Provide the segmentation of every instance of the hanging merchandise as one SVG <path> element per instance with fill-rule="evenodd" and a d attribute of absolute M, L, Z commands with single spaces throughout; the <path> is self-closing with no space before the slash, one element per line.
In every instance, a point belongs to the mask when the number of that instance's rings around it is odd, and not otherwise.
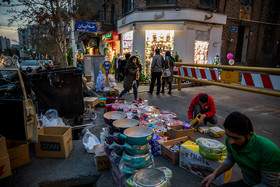
<path fill-rule="evenodd" d="M 145 52 L 146 66 L 146 73 L 148 73 L 150 72 L 150 68 L 153 56 L 155 55 L 155 49 L 160 49 L 161 51 L 161 55 L 165 55 L 166 50 L 167 51 L 170 51 L 172 56 L 173 52 L 174 46 L 174 30 L 146 30 Z"/>
<path fill-rule="evenodd" d="M 131 32 L 127 32 L 123 34 L 123 54 L 130 53 L 132 53 L 133 41 L 133 31 L 129 31 Z"/>
<path fill-rule="evenodd" d="M 207 41 L 200 41 L 196 40 L 195 42 L 195 46 L 194 63 L 197 64 L 207 64 L 208 58 L 208 54 L 209 42 Z"/>

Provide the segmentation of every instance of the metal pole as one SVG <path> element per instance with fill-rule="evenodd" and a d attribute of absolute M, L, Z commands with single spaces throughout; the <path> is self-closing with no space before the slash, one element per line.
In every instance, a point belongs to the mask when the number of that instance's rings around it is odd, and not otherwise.
<path fill-rule="evenodd" d="M 230 70 L 245 71 L 262 72 L 280 74 L 280 68 L 272 68 L 256 67 L 252 67 L 238 66 L 222 65 L 218 65 L 202 64 L 184 63 L 179 63 L 177 62 L 173 64 L 178 67 L 183 66 L 201 67 L 207 68 L 211 68 L 226 69 Z"/>
<path fill-rule="evenodd" d="M 252 87 L 248 87 L 244 86 L 235 85 L 223 83 L 211 81 L 203 80 L 187 77 L 181 77 L 176 75 L 172 76 L 175 78 L 182 79 L 194 82 L 198 82 L 208 84 L 219 86 L 230 88 L 246 91 L 258 93 L 263 94 L 269 95 L 276 96 L 280 97 L 280 92 L 276 91 L 272 91 L 268 90 L 260 89 Z"/>
<path fill-rule="evenodd" d="M 71 20 L 71 40 L 72 44 L 73 58 L 73 66 L 76 67 L 77 67 L 76 63 L 76 59 L 75 46 L 75 30 L 74 32 L 75 25 L 73 17 Z M 72 9 L 73 11 L 74 4 L 74 0 L 72 0 Z"/>

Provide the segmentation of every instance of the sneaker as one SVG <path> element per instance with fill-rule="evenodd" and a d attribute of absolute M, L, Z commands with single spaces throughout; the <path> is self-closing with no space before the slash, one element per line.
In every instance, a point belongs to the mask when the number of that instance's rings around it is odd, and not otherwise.
<path fill-rule="evenodd" d="M 171 94 L 171 91 L 169 91 L 168 94 Z"/>
<path fill-rule="evenodd" d="M 147 93 L 151 94 L 153 93 L 149 91 Z"/>
<path fill-rule="evenodd" d="M 162 94 L 164 94 L 164 91 L 161 91 Z"/>

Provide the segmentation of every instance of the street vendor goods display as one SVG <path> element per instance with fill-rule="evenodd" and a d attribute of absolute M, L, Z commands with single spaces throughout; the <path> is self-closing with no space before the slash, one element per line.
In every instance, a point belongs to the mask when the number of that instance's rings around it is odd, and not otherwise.
<path fill-rule="evenodd" d="M 119 119 L 115 121 L 114 120 L 113 125 L 114 127 L 120 130 L 120 132 L 122 132 L 126 129 L 130 127 L 134 127 L 139 125 L 139 124 L 138 120 L 132 119 Z"/>
<path fill-rule="evenodd" d="M 222 155 L 219 160 L 210 160 L 203 157 L 202 156 L 199 152 L 200 148 L 195 142 L 189 140 L 187 141 L 181 145 L 180 150 L 180 159 L 179 166 L 194 174 L 203 178 L 207 177 L 210 174 L 219 166 L 226 157 L 226 155 Z M 219 176 L 213 183 L 218 186 L 222 184 L 226 183 L 230 181 L 231 173 L 231 169 Z M 212 150 L 210 151 L 214 152 L 216 151 Z M 221 147 L 216 147 L 219 148 Z"/>
<path fill-rule="evenodd" d="M 123 119 L 127 117 L 127 114 L 123 112 L 115 111 L 110 111 L 112 112 L 108 112 L 103 115 L 104 116 L 104 120 L 108 125 L 112 126 L 112 125 L 114 121 L 119 119 Z"/>
<path fill-rule="evenodd" d="M 126 184 L 131 187 L 165 187 L 170 186 L 170 180 L 172 176 L 172 171 L 169 169 L 165 167 L 162 167 L 158 168 L 148 168 L 139 170 L 138 172 L 134 174 L 131 178 L 127 179 Z"/>
<path fill-rule="evenodd" d="M 214 127 L 210 127 L 209 130 L 209 134 L 214 137 L 222 137 L 220 136 L 226 132 L 222 129 L 216 126 Z"/>
<path fill-rule="evenodd" d="M 126 141 L 128 143 L 134 145 L 143 145 L 148 143 L 151 142 L 154 133 L 152 129 L 153 128 L 148 127 L 141 126 L 137 127 L 133 127 L 129 128 L 124 131 L 124 134 L 121 134 L 121 138 L 122 136 Z"/>
<path fill-rule="evenodd" d="M 225 156 L 226 149 L 225 145 L 220 142 L 216 140 L 204 138 L 199 138 L 195 140 L 197 141 L 196 142 L 199 146 L 199 153 L 205 158 L 211 160 L 219 160 L 224 154 Z"/>

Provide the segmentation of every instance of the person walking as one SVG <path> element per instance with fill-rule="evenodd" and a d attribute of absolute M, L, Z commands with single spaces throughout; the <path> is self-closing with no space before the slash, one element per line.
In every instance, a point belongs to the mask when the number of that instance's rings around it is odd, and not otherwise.
<path fill-rule="evenodd" d="M 161 93 L 165 94 L 164 93 L 165 82 L 168 82 L 169 86 L 169 90 L 168 94 L 171 94 L 172 85 L 173 75 L 173 69 L 175 60 L 171 55 L 170 51 L 166 51 L 165 56 L 164 69 L 169 69 L 171 73 L 172 74 L 168 77 L 162 77 L 162 89 Z"/>
<path fill-rule="evenodd" d="M 137 78 L 139 79 L 138 73 L 139 74 L 139 68 L 137 64 L 137 62 L 138 58 L 136 56 L 132 56 L 127 63 L 125 69 L 124 77 L 124 81 L 123 85 L 124 89 L 119 95 L 118 98 L 120 98 L 126 93 L 130 91 L 133 86 L 134 101 L 135 100 L 137 100 L 137 81 L 136 83 Z"/>
<path fill-rule="evenodd" d="M 120 57 L 120 53 L 118 53 L 114 60 L 114 66 L 115 74 L 115 78 L 116 82 L 119 82 L 120 81 L 119 70 L 119 65 Z"/>
<path fill-rule="evenodd" d="M 156 79 L 157 81 L 157 90 L 156 94 L 159 95 L 160 91 L 161 83 L 160 78 L 161 80 L 162 71 L 163 67 L 164 59 L 160 54 L 160 49 L 156 49 L 155 51 L 156 53 L 152 60 L 151 69 L 151 80 L 150 89 L 148 93 L 152 94 L 154 87 Z"/>
<path fill-rule="evenodd" d="M 121 81 L 125 80 L 124 79 L 124 77 L 126 66 L 126 65 L 131 55 L 130 53 L 126 53 L 125 55 L 125 59 L 121 61 L 121 64 L 119 68 L 120 80 Z"/>

